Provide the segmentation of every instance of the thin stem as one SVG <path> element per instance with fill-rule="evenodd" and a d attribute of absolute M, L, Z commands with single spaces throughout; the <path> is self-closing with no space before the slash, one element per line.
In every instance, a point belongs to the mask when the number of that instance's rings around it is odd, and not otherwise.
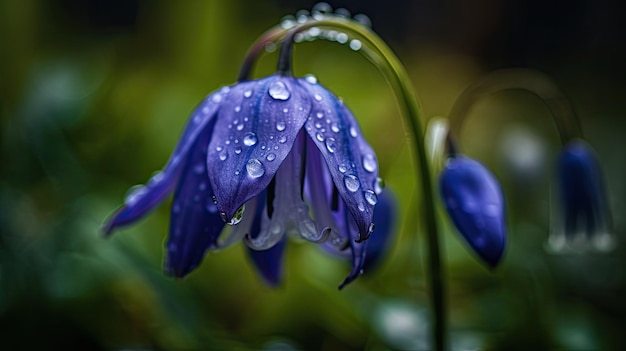
<path fill-rule="evenodd" d="M 420 179 L 423 196 L 423 207 L 428 245 L 428 266 L 434 323 L 433 327 L 434 349 L 440 351 L 446 350 L 446 326 L 445 289 L 443 281 L 443 267 L 440 253 L 439 232 L 438 225 L 435 214 L 435 203 L 430 168 L 423 141 L 425 137 L 420 114 L 420 106 L 403 65 L 398 58 L 382 39 L 368 28 L 357 22 L 347 18 L 326 16 L 318 20 L 312 19 L 289 30 L 291 34 L 314 27 L 338 29 L 354 34 L 361 38 L 365 43 L 359 51 L 379 69 L 392 88 L 400 106 L 406 127 L 415 145 L 416 173 L 421 175 Z M 283 29 L 282 35 L 273 29 L 262 36 L 264 41 L 271 37 L 280 40 L 288 31 Z M 251 55 L 256 55 L 253 50 L 256 46 L 251 49 Z"/>
<path fill-rule="evenodd" d="M 456 100 L 449 115 L 451 132 L 458 137 L 466 116 L 475 102 L 481 98 L 505 91 L 521 90 L 529 92 L 542 100 L 549 109 L 563 145 L 567 144 L 572 139 L 582 138 L 582 133 L 579 121 L 569 101 L 549 77 L 536 71 L 528 69 L 507 69 L 492 72 L 479 81 L 466 88 Z"/>

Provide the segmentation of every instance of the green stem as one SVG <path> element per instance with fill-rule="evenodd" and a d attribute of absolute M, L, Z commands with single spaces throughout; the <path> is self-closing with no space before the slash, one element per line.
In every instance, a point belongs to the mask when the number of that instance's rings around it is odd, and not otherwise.
<path fill-rule="evenodd" d="M 264 47 L 269 39 L 281 40 L 287 33 L 295 31 L 299 32 L 313 27 L 337 29 L 356 35 L 364 41 L 360 51 L 379 69 L 394 91 L 399 103 L 405 123 L 415 144 L 416 168 L 417 174 L 421 174 L 420 178 L 423 195 L 423 207 L 428 243 L 428 266 L 434 323 L 433 328 L 433 334 L 435 349 L 441 351 L 446 349 L 446 326 L 445 291 L 443 279 L 443 267 L 440 252 L 439 233 L 435 210 L 435 200 L 430 169 L 423 140 L 425 136 L 420 115 L 420 106 L 403 65 L 397 57 L 381 38 L 368 28 L 357 22 L 347 18 L 340 17 L 324 16 L 321 20 L 312 19 L 289 30 L 277 28 L 272 29 L 262 36 L 262 42 L 252 48 L 246 62 L 253 62 L 253 58 L 260 54 L 259 47 Z"/>
<path fill-rule="evenodd" d="M 458 137 L 466 116 L 475 102 L 481 98 L 505 91 L 521 90 L 529 92 L 541 99 L 550 110 L 562 144 L 567 144 L 570 140 L 582 138 L 582 133 L 579 121 L 569 101 L 549 77 L 536 71 L 528 69 L 507 69 L 492 72 L 479 81 L 466 88 L 456 100 L 449 115 L 450 125 L 450 131 L 453 135 Z"/>

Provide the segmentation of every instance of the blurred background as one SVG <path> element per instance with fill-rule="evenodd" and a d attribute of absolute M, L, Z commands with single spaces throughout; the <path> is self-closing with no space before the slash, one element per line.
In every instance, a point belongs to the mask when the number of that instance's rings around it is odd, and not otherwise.
<path fill-rule="evenodd" d="M 246 50 L 262 32 L 280 22 L 282 16 L 313 7 L 315 1 L 260 0 L 256 1 L 30 0 L 0 2 L 0 349 L 13 350 L 81 349 L 86 350 L 430 350 L 428 299 L 423 231 L 416 215 L 420 212 L 416 175 L 408 171 L 413 160 L 394 98 L 382 76 L 361 55 L 339 44 L 321 41 L 296 45 L 295 75 L 314 73 L 323 84 L 345 100 L 359 120 L 381 163 L 380 169 L 388 187 L 397 193 L 399 212 L 394 239 L 380 264 L 341 292 L 336 288 L 349 270 L 349 264 L 326 255 L 312 244 L 289 243 L 284 282 L 277 290 L 264 287 L 240 245 L 207 255 L 202 265 L 186 279 L 178 282 L 162 274 L 163 245 L 168 231 L 169 202 L 138 223 L 104 239 L 99 231 L 104 219 L 122 203 L 127 189 L 146 180 L 166 162 L 192 109 L 207 93 L 235 81 Z M 609 253 L 553 253 L 545 249 L 550 230 L 550 194 L 560 145 L 548 110 L 528 93 L 504 93 L 479 101 L 470 112 L 460 139 L 464 153 L 485 163 L 501 181 L 507 198 L 509 244 L 502 265 L 491 273 L 468 249 L 442 214 L 445 267 L 451 348 L 457 350 L 626 350 L 625 326 L 626 260 L 624 245 L 625 167 L 626 58 L 624 4 L 616 0 L 497 1 L 427 0 L 346 1 L 330 1 L 331 6 L 369 15 L 375 31 L 394 49 L 408 70 L 423 105 L 423 117 L 446 116 L 462 89 L 493 69 L 515 67 L 537 68 L 552 77 L 574 104 L 588 141 L 593 145 L 605 171 L 617 246 Z M 254 76 L 272 74 L 276 53 L 263 56 Z"/>

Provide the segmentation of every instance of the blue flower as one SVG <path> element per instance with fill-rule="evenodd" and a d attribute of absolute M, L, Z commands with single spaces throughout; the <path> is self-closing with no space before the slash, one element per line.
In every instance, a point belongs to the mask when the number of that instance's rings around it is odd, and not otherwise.
<path fill-rule="evenodd" d="M 506 232 L 504 214 L 504 204 L 501 189 L 496 179 L 483 165 L 476 161 L 462 156 L 456 156 L 448 160 L 440 176 L 440 189 L 446 209 L 457 229 L 471 247 L 483 261 L 493 268 L 498 264 L 502 257 L 506 243 Z"/>
<path fill-rule="evenodd" d="M 350 282 L 360 275 L 365 257 L 365 242 L 375 227 L 372 222 L 374 206 L 381 191 L 376 155 L 365 140 L 353 115 L 342 102 L 310 76 L 303 79 L 280 75 L 274 75 L 260 80 L 243 81 L 210 94 L 194 111 L 180 140 L 164 169 L 128 196 L 124 205 L 105 223 L 105 233 L 136 221 L 174 192 L 171 214 L 170 234 L 167 244 L 166 271 L 177 277 L 185 276 L 200 263 L 206 251 L 243 240 L 254 250 L 267 250 L 280 243 L 285 234 L 293 234 L 314 242 L 328 242 L 338 247 L 349 246 L 353 259 L 352 270 L 341 286 Z M 231 231 L 224 237 L 223 231 L 226 222 Z"/>
<path fill-rule="evenodd" d="M 609 250 L 613 244 L 609 231 L 610 220 L 606 192 L 600 165 L 591 148 L 584 141 L 576 140 L 567 144 L 559 155 L 558 164 L 560 198 L 563 215 L 562 233 L 551 236 L 551 242 L 556 248 L 576 239 L 591 240 L 598 250 Z"/>

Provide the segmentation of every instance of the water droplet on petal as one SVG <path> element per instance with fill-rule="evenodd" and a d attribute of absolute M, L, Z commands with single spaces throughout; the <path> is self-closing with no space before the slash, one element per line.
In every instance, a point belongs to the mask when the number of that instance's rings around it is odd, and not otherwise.
<path fill-rule="evenodd" d="M 352 126 L 351 126 L 349 131 L 351 136 L 356 138 L 358 135 L 356 128 L 355 128 Z"/>
<path fill-rule="evenodd" d="M 363 164 L 363 168 L 367 171 L 371 173 L 377 170 L 377 162 L 375 156 L 372 154 L 367 154 L 363 156 L 363 161 L 362 159 Z"/>
<path fill-rule="evenodd" d="M 348 170 L 347 169 L 344 165 L 342 165 L 338 166 L 338 168 L 339 172 L 344 173 Z"/>
<path fill-rule="evenodd" d="M 265 172 L 265 169 L 262 163 L 257 159 L 252 158 L 248 161 L 246 165 L 246 169 L 249 176 L 253 178 L 258 178 L 262 176 Z"/>
<path fill-rule="evenodd" d="M 311 74 L 307 74 L 304 78 L 307 83 L 311 84 L 315 84 L 318 82 L 317 77 Z"/>
<path fill-rule="evenodd" d="M 258 141 L 258 139 L 255 133 L 250 133 L 252 132 L 248 133 L 244 136 L 243 141 L 244 145 L 248 146 L 252 146 L 255 145 Z"/>
<path fill-rule="evenodd" d="M 234 225 L 238 224 L 242 220 L 244 212 L 245 212 L 245 204 L 238 208 L 234 215 L 230 220 L 228 223 L 230 225 Z"/>
<path fill-rule="evenodd" d="M 284 108 L 283 111 L 283 113 L 288 113 L 289 109 L 288 111 L 288 108 Z"/>
<path fill-rule="evenodd" d="M 234 110 L 236 112 L 240 112 L 241 108 L 241 106 L 236 106 Z"/>
<path fill-rule="evenodd" d="M 216 94 L 212 96 L 212 101 L 215 103 L 220 103 L 222 99 L 222 95 L 220 94 Z"/>
<path fill-rule="evenodd" d="M 337 133 L 341 130 L 340 129 L 337 123 L 333 123 L 331 126 L 331 130 L 336 133 Z"/>
<path fill-rule="evenodd" d="M 147 193 L 147 189 L 142 185 L 135 185 L 129 189 L 125 198 L 125 205 L 129 206 L 133 206 L 137 201 Z"/>
<path fill-rule="evenodd" d="M 157 184 L 161 182 L 165 177 L 163 173 L 164 172 L 158 171 L 151 177 L 148 183 L 148 184 L 152 186 Z"/>
<path fill-rule="evenodd" d="M 228 154 L 226 152 L 222 152 L 221 154 L 220 152 L 219 158 L 221 161 L 225 161 L 228 157 Z"/>
<path fill-rule="evenodd" d="M 344 184 L 348 190 L 352 192 L 356 192 L 359 188 L 360 187 L 360 183 L 358 179 L 355 175 L 350 175 L 350 174 L 344 176 Z"/>
<path fill-rule="evenodd" d="M 241 124 L 238 124 L 236 128 L 239 132 L 240 131 L 243 130 L 244 126 L 242 122 Z"/>
<path fill-rule="evenodd" d="M 278 142 L 282 144 L 286 142 L 287 139 L 286 136 L 281 136 L 278 141 Z"/>
<path fill-rule="evenodd" d="M 319 142 L 323 142 L 324 140 L 324 136 L 321 134 L 320 133 L 316 133 L 316 138 Z"/>
<path fill-rule="evenodd" d="M 317 94 L 315 94 L 314 97 L 315 100 L 319 102 L 323 100 L 323 97 L 321 95 Z"/>
<path fill-rule="evenodd" d="M 345 44 L 348 40 L 349 39 L 347 34 L 342 32 L 343 33 L 338 33 L 336 36 L 336 41 L 342 44 Z"/>
<path fill-rule="evenodd" d="M 242 147 L 240 146 L 236 146 L 235 149 L 235 154 L 240 154 L 242 151 Z"/>
<path fill-rule="evenodd" d="M 221 146 L 217 146 L 215 150 L 218 152 L 222 151 L 223 149 L 223 147 Z"/>
<path fill-rule="evenodd" d="M 282 81 L 274 81 L 270 86 L 268 92 L 270 96 L 274 99 L 279 100 L 285 100 L 289 99 L 290 95 L 290 92 Z"/>
<path fill-rule="evenodd" d="M 331 153 L 334 153 L 336 149 L 336 143 L 334 138 L 327 138 L 325 141 L 325 145 L 327 150 Z"/>
<path fill-rule="evenodd" d="M 280 121 L 276 123 L 276 130 L 279 131 L 284 131 L 286 127 L 286 124 L 284 122 Z"/>
<path fill-rule="evenodd" d="M 361 212 L 365 211 L 365 204 L 364 206 L 363 202 L 359 202 L 357 206 L 357 207 Z"/>
<path fill-rule="evenodd" d="M 316 113 L 317 118 L 321 118 L 320 119 L 324 117 L 324 116 L 323 112 L 317 112 L 317 115 Z M 319 96 L 318 94 L 317 96 Z"/>
<path fill-rule="evenodd" d="M 376 205 L 378 198 L 374 191 L 370 190 L 366 190 L 364 193 L 364 196 L 367 202 L 371 205 Z"/>
<path fill-rule="evenodd" d="M 379 177 L 377 177 L 373 184 L 374 186 L 374 192 L 377 194 L 383 193 L 382 192 L 385 186 L 383 179 Z"/>
<path fill-rule="evenodd" d="M 266 156 L 266 160 L 271 162 L 271 161 L 275 160 L 276 156 L 274 153 L 270 153 Z"/>
<path fill-rule="evenodd" d="M 245 98 L 247 98 L 251 97 L 252 93 L 252 90 L 246 90 L 243 94 Z"/>

